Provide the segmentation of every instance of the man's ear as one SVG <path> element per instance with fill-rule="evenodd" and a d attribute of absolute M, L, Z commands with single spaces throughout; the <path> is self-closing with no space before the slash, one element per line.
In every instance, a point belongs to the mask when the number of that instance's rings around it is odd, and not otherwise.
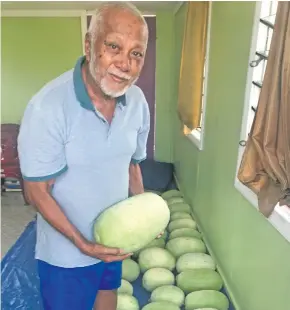
<path fill-rule="evenodd" d="M 91 58 L 91 34 L 87 32 L 85 36 L 85 55 L 87 62 L 90 62 Z"/>

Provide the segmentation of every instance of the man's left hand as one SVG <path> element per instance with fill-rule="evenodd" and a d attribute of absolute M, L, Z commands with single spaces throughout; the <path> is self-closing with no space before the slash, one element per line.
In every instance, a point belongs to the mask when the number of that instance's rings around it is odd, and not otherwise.
<path fill-rule="evenodd" d="M 165 231 L 162 232 L 158 235 L 156 239 L 157 239 L 161 238 L 164 232 Z"/>

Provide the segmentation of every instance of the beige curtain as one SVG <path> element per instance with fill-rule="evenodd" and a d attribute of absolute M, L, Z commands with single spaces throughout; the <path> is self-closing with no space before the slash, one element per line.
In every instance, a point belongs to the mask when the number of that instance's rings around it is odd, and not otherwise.
<path fill-rule="evenodd" d="M 245 185 L 258 195 L 259 210 L 268 217 L 272 212 L 278 201 L 282 205 L 286 205 L 290 206 L 290 2 L 279 2 L 267 66 L 262 87 L 255 117 L 246 145 L 238 173 L 238 179 Z"/>
<path fill-rule="evenodd" d="M 191 2 L 187 2 L 187 14 L 186 18 L 181 60 L 179 85 L 178 106 L 178 113 L 182 122 L 188 129 L 192 130 L 198 127 L 200 123 L 202 98 L 204 65 L 206 50 L 206 41 L 209 6 L 209 2 L 203 1 L 197 2 L 193 1 Z"/>

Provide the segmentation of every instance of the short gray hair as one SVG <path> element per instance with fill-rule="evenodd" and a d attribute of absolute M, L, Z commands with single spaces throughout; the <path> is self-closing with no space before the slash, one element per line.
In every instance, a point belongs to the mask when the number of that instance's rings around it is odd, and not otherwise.
<path fill-rule="evenodd" d="M 148 28 L 147 23 L 144 17 L 140 11 L 138 10 L 136 6 L 129 2 L 119 1 L 121 2 L 108 2 L 104 4 L 102 4 L 96 9 L 94 14 L 92 16 L 88 30 L 88 32 L 90 35 L 92 41 L 94 42 L 96 39 L 98 35 L 102 30 L 104 14 L 111 9 L 119 9 L 128 11 L 141 20 L 144 24 L 148 32 Z"/>

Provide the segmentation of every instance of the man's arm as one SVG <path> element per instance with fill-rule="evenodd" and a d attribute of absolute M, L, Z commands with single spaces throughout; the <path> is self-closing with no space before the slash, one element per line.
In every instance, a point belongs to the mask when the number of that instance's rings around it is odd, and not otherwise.
<path fill-rule="evenodd" d="M 69 221 L 57 203 L 54 199 L 50 194 L 50 189 L 53 181 L 34 182 L 24 181 L 25 193 L 30 204 L 35 207 L 37 211 L 41 214 L 48 223 L 65 236 L 79 248 L 82 250 L 85 250 L 85 239 L 81 234 Z"/>
<path fill-rule="evenodd" d="M 144 189 L 142 175 L 140 167 L 138 163 L 131 163 L 129 169 L 129 190 L 131 195 L 137 195 L 143 193 L 144 193 Z"/>

